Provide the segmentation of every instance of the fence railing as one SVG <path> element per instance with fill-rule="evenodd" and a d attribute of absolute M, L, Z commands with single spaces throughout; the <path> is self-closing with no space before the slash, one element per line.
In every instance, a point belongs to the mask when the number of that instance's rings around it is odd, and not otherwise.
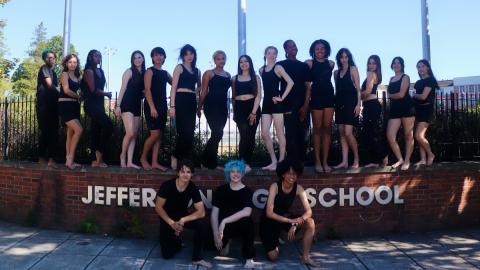
<path fill-rule="evenodd" d="M 435 116 L 428 132 L 428 137 L 438 161 L 465 160 L 480 159 L 480 127 L 479 102 L 476 98 L 460 97 L 453 94 L 439 94 L 436 99 Z M 0 160 L 37 160 L 38 128 L 34 97 L 7 97 L 0 102 Z M 219 145 L 219 157 L 221 161 L 237 156 L 239 136 L 232 114 L 232 110 L 229 110 L 229 117 L 225 126 L 223 138 Z M 106 158 L 107 162 L 118 165 L 121 143 L 124 133 L 122 121 L 114 115 L 113 111 L 115 99 L 105 101 L 106 111 L 114 123 L 115 127 L 113 136 L 110 141 Z M 76 159 L 80 162 L 88 163 L 90 159 L 89 139 L 90 123 L 82 108 L 80 121 L 85 129 L 77 148 Z M 210 135 L 210 130 L 203 115 L 198 119 L 195 133 L 193 157 L 197 160 Z M 167 163 L 174 144 L 175 130 L 169 120 L 163 136 L 160 160 Z M 260 137 L 260 127 L 257 131 L 257 144 L 254 154 L 254 164 L 258 165 L 267 163 L 269 159 Z M 335 123 L 332 132 L 332 142 L 330 159 L 332 163 L 340 160 L 340 148 L 337 129 Z M 135 158 L 138 160 L 143 144 L 149 133 L 144 118 L 142 109 L 142 120 L 136 147 Z M 65 127 L 61 126 L 58 147 L 58 161 L 62 162 L 65 158 Z M 384 93 L 379 99 L 382 105 L 383 129 L 386 125 L 389 102 Z M 313 159 L 311 139 L 307 151 L 307 164 L 311 164 Z M 355 131 L 357 138 L 362 127 L 361 116 L 360 122 Z M 359 141 L 360 158 L 364 154 L 361 139 Z M 398 139 L 402 142 L 402 132 L 399 132 Z"/>

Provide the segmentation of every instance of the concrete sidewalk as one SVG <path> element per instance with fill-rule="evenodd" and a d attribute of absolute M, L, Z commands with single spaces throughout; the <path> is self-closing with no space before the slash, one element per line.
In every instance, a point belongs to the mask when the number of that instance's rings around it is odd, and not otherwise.
<path fill-rule="evenodd" d="M 190 264 L 189 241 L 183 252 L 171 260 L 165 260 L 161 257 L 158 243 L 145 240 L 119 239 L 106 236 L 77 234 L 68 232 L 36 229 L 0 222 L 0 269 L 47 269 L 155 269 L 203 269 Z M 312 257 L 322 265 L 319 269 L 378 269 L 382 270 L 399 269 L 480 269 L 480 228 L 467 230 L 434 232 L 422 234 L 397 234 L 382 238 L 350 239 L 335 241 L 319 241 L 313 246 Z M 275 264 L 268 262 L 265 258 L 261 244 L 257 243 L 256 269 L 311 269 L 298 263 L 301 250 L 300 243 L 281 245 L 281 260 Z M 242 269 L 243 264 L 239 257 L 239 244 L 231 247 L 230 257 L 222 257 L 211 251 L 204 252 L 205 258 L 214 264 L 214 269 Z"/>

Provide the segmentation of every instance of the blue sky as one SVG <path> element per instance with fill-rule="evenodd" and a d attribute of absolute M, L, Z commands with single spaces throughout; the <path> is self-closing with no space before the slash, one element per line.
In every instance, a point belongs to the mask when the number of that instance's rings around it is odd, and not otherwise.
<path fill-rule="evenodd" d="M 365 65 L 369 55 L 378 54 L 382 59 L 385 82 L 392 74 L 389 65 L 392 58 L 399 55 L 405 58 L 406 71 L 415 81 L 418 77 L 414 66 L 422 56 L 422 47 L 420 21 L 420 0 L 362 0 L 327 1 L 321 0 L 283 1 L 273 0 L 247 0 L 247 53 L 252 56 L 256 70 L 263 64 L 263 49 L 272 44 L 280 50 L 278 61 L 283 59 L 282 42 L 287 39 L 295 40 L 299 49 L 298 59 L 304 60 L 308 58 L 308 49 L 312 41 L 319 38 L 327 39 L 332 47 L 332 60 L 340 47 L 349 47 L 359 68 L 362 81 L 365 76 Z M 115 1 L 111 0 L 73 0 L 71 39 L 77 50 L 83 64 L 89 50 L 94 48 L 102 51 L 106 47 L 116 48 L 117 52 L 111 59 L 111 71 L 110 86 L 112 91 L 119 90 L 122 72 L 129 67 L 130 53 L 138 48 L 146 54 L 147 66 L 151 64 L 149 56 L 150 50 L 157 45 L 163 47 L 167 53 L 165 68 L 171 72 L 176 64 L 180 47 L 188 42 L 198 49 L 198 68 L 204 71 L 212 67 L 211 54 L 218 49 L 223 49 L 228 55 L 226 70 L 236 74 L 237 54 L 237 0 L 231 0 L 168 0 Z M 479 31 L 480 25 L 480 0 L 430 0 L 431 53 L 433 69 L 438 79 L 450 79 L 454 77 L 480 75 Z M 7 21 L 5 35 L 10 57 L 24 58 L 36 26 L 43 20 L 49 37 L 63 33 L 63 0 L 12 0 L 0 10 L 0 16 Z M 104 54 L 104 70 L 108 69 L 107 60 Z"/>

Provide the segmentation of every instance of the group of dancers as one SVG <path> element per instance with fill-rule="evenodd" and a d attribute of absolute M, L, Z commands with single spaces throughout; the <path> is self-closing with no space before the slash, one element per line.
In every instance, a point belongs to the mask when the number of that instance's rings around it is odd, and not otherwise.
<path fill-rule="evenodd" d="M 415 139 L 420 147 L 420 160 L 415 165 L 431 165 L 435 157 L 425 135 L 433 116 L 435 97 L 435 90 L 439 88 L 428 60 L 420 60 L 417 64 L 419 79 L 415 84 L 415 95 L 409 95 L 410 77 L 404 73 L 405 63 L 401 57 L 395 57 L 390 64 L 394 74 L 388 82 L 388 95 L 390 102 L 386 132 L 381 129 L 381 105 L 377 96 L 377 87 L 382 81 L 381 60 L 376 54 L 368 57 L 366 79 L 360 85 L 360 77 L 351 52 L 346 48 L 339 49 L 334 61 L 329 59 L 331 48 L 327 40 L 319 39 L 312 43 L 309 50 L 311 58 L 303 62 L 297 59 L 297 46 L 293 40 L 284 41 L 285 60 L 277 62 L 278 49 L 270 45 L 264 51 L 264 62 L 257 75 L 251 58 L 247 55 L 239 56 L 237 74 L 233 76 L 224 69 L 227 57 L 222 50 L 213 53 L 214 68 L 203 73 L 197 68 L 197 54 L 194 47 L 187 44 L 180 49 L 179 63 L 171 74 L 162 68 L 166 58 L 165 50 L 159 47 L 153 48 L 150 54 L 153 65 L 147 69 L 142 51 L 134 51 L 131 56 L 131 66 L 124 72 L 118 99 L 115 106 L 115 114 L 122 119 L 125 129 L 120 156 L 121 167 L 167 170 L 158 160 L 162 137 L 168 116 L 174 121 L 176 129 L 176 141 L 170 161 L 171 168 L 176 169 L 178 160 L 191 157 L 196 118 L 204 114 L 212 133 L 199 160 L 204 168 L 222 169 L 217 160 L 217 152 L 228 116 L 228 92 L 230 88 L 234 119 L 239 132 L 239 159 L 246 162 L 246 173 L 251 170 L 250 165 L 255 144 L 255 136 L 259 123 L 261 127 L 261 137 L 270 156 L 271 163 L 261 169 L 275 171 L 278 162 L 284 160 L 287 154 L 292 160 L 305 161 L 306 143 L 310 122 L 313 126 L 313 141 L 316 172 L 328 172 L 332 170 L 328 162 L 333 115 L 339 128 L 342 159 L 334 168 L 358 168 L 360 164 L 357 140 L 352 132 L 361 113 L 363 119 L 362 140 L 368 153 L 365 162 L 367 167 L 388 166 L 388 144 L 397 160 L 391 167 L 408 170 Z M 67 55 L 62 62 L 63 67 L 59 87 L 54 69 L 56 54 L 48 49 L 41 54 L 45 63 L 38 72 L 37 111 L 40 130 L 39 147 L 40 161 L 54 166 L 55 143 L 58 137 L 58 114 L 67 127 L 66 152 L 66 166 L 71 169 L 81 166 L 75 162 L 75 151 L 83 130 L 80 121 L 80 99 L 84 104 L 84 109 L 91 121 L 91 137 L 92 167 L 108 167 L 103 158 L 114 125 L 105 112 L 104 97 L 111 98 L 112 94 L 104 91 L 105 83 L 101 53 L 94 49 L 88 53 L 85 68 L 81 77 L 79 58 L 74 54 Z M 145 118 L 150 134 L 144 144 L 140 160 L 141 167 L 132 161 L 137 136 L 141 121 L 142 99 Z M 400 127 L 404 130 L 405 154 L 401 153 L 396 137 Z M 270 131 L 272 124 L 278 139 L 279 155 L 277 159 Z M 349 151 L 353 152 L 353 163 L 349 165 Z M 172 85 L 167 99 L 167 84 Z"/>

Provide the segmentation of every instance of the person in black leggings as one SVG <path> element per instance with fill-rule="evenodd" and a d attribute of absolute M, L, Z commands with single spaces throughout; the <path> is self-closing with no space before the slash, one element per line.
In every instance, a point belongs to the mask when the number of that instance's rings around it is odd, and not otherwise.
<path fill-rule="evenodd" d="M 196 66 L 197 56 L 195 48 L 188 44 L 181 48 L 179 57 L 183 63 L 178 65 L 174 69 L 170 94 L 170 106 L 169 113 L 170 117 L 175 118 L 176 132 L 177 134 L 175 148 L 171 160 L 171 165 L 172 169 L 176 169 L 177 165 L 177 160 L 191 156 L 195 129 L 197 101 L 196 100 L 197 90 L 201 88 L 201 72 Z"/>
<path fill-rule="evenodd" d="M 222 139 L 223 135 L 223 131 L 228 117 L 228 109 L 227 98 L 228 90 L 231 85 L 231 75 L 223 69 L 226 61 L 226 54 L 222 51 L 216 51 L 213 55 L 213 59 L 215 64 L 215 68 L 207 71 L 203 74 L 202 81 L 202 89 L 200 95 L 199 102 L 197 110 L 197 114 L 200 119 L 201 115 L 201 109 L 203 108 L 207 122 L 211 130 L 211 136 L 207 143 L 201 159 L 202 165 L 210 169 L 222 169 L 218 165 L 217 159 L 218 147 L 219 143 Z"/>
<path fill-rule="evenodd" d="M 255 136 L 258 123 L 260 119 L 261 111 L 259 107 L 260 103 L 262 89 L 261 84 L 261 80 L 259 76 L 255 74 L 252 59 L 247 55 L 243 55 L 239 57 L 238 66 L 238 74 L 232 78 L 232 95 L 234 115 L 234 121 L 236 122 L 240 137 L 239 148 L 239 158 L 246 163 L 246 173 L 251 171 L 250 163 L 253 151 L 255 147 Z"/>
<path fill-rule="evenodd" d="M 105 112 L 104 103 L 104 97 L 111 99 L 111 92 L 103 92 L 106 82 L 104 73 L 101 67 L 101 63 L 102 57 L 100 52 L 96 50 L 91 50 L 88 54 L 81 86 L 84 100 L 84 107 L 86 114 L 91 118 L 91 151 L 93 156 L 92 167 L 107 167 L 107 165 L 104 161 L 103 157 L 106 151 L 106 146 L 112 134 L 113 128 L 112 122 Z"/>
<path fill-rule="evenodd" d="M 57 104 L 59 93 L 57 76 L 53 69 L 56 59 L 56 55 L 52 50 L 48 49 L 42 52 L 42 59 L 46 63 L 39 68 L 37 79 L 36 106 L 37 118 L 40 130 L 39 135 L 39 147 L 38 151 L 39 157 L 39 163 L 43 164 L 48 162 L 48 166 L 56 168 L 55 160 L 56 144 L 58 140 L 58 133 L 59 125 Z"/>
<path fill-rule="evenodd" d="M 381 63 L 380 58 L 376 55 L 372 55 L 368 58 L 367 65 L 367 77 L 363 83 L 361 89 L 361 94 L 363 105 L 363 110 L 362 114 L 363 118 L 362 141 L 366 150 L 368 155 L 366 159 L 366 163 L 365 167 L 378 167 L 379 165 L 386 166 L 388 163 L 388 158 L 386 149 L 385 134 L 383 127 L 381 116 L 381 112 L 382 108 L 377 96 L 377 89 L 382 80 Z"/>

